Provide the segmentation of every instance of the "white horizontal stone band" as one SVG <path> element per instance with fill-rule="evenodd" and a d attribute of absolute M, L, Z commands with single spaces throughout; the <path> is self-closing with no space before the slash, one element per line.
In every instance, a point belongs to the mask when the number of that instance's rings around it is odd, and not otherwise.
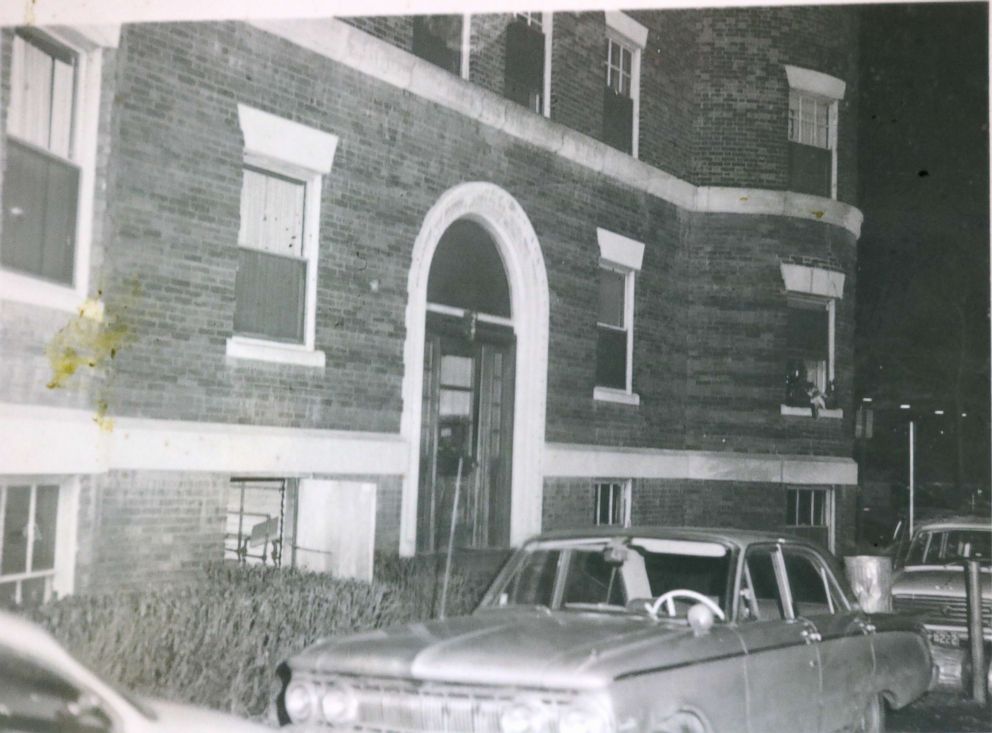
<path fill-rule="evenodd" d="M 591 445 L 548 443 L 545 448 L 543 472 L 546 477 L 606 477 L 701 480 L 811 485 L 853 485 L 857 483 L 857 465 L 851 458 L 702 451 L 691 451 L 636 448 L 616 448 Z"/>
<path fill-rule="evenodd" d="M 90 474 L 116 470 L 193 471 L 285 476 L 306 474 L 363 475 L 402 475 L 408 463 L 407 446 L 397 434 L 241 425 L 107 416 L 113 423 L 112 429 L 100 429 L 93 413 L 84 410 L 8 404 L 0 404 L 0 443 L 3 447 L 0 471 L 5 474 Z"/>
<path fill-rule="evenodd" d="M 820 222 L 844 228 L 859 237 L 863 216 L 855 207 L 832 199 L 783 191 L 744 188 L 698 187 L 565 126 L 533 113 L 522 106 L 451 74 L 428 62 L 335 19 L 307 20 L 254 20 L 252 25 L 362 73 L 450 109 L 563 158 L 690 211 L 755 215 L 776 215 Z"/>

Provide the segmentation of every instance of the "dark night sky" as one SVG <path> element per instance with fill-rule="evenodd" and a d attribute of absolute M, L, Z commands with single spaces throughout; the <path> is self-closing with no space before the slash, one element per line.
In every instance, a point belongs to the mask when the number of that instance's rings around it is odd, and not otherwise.
<path fill-rule="evenodd" d="M 984 481 L 989 465 L 989 256 L 988 7 L 984 2 L 871 6 L 863 8 L 862 20 L 859 139 L 860 203 L 866 219 L 859 245 L 858 308 L 858 382 L 856 396 L 872 395 L 878 403 L 908 402 L 932 412 L 936 407 L 955 414 L 955 400 L 969 416 L 959 427 L 966 436 L 968 462 L 982 470 L 973 477 Z M 922 429 L 931 439 L 950 424 L 931 419 Z"/>

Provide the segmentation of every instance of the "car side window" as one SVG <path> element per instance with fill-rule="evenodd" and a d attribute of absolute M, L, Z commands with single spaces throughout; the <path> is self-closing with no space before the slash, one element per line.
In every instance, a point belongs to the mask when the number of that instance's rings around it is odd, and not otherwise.
<path fill-rule="evenodd" d="M 833 613 L 837 601 L 831 593 L 824 568 L 811 555 L 785 547 L 783 552 L 786 572 L 792 597 L 794 614 L 798 617 L 820 615 Z"/>
<path fill-rule="evenodd" d="M 786 619 L 785 608 L 775 571 L 773 555 L 777 550 L 772 547 L 753 547 L 748 550 L 745 560 L 741 590 L 742 597 L 739 604 L 739 621 L 761 621 Z"/>
<path fill-rule="evenodd" d="M 10 650 L 0 647 L 0 730 L 17 732 L 50 733 L 108 733 L 111 729 L 110 721 L 88 711 L 83 711 L 79 704 L 84 695 L 82 691 L 57 674 Z"/>
<path fill-rule="evenodd" d="M 619 565 L 610 565 L 605 559 L 602 552 L 572 551 L 562 599 L 563 604 L 609 604 L 623 607 L 626 602 L 626 597 Z"/>

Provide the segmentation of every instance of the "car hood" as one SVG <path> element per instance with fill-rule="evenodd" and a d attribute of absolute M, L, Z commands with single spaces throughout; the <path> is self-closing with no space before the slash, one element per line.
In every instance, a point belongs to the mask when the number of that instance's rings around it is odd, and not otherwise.
<path fill-rule="evenodd" d="M 961 566 L 942 568 L 927 566 L 904 568 L 894 576 L 892 591 L 893 595 L 909 595 L 941 597 L 958 597 L 962 598 L 966 597 L 965 576 Z M 992 601 L 992 574 L 983 570 L 981 577 L 983 599 Z"/>
<path fill-rule="evenodd" d="M 150 733 L 256 733 L 271 732 L 270 728 L 230 715 L 194 706 L 142 697 L 141 702 L 151 709 L 155 717 L 146 728 Z"/>
<path fill-rule="evenodd" d="M 320 641 L 289 661 L 293 670 L 320 674 L 329 673 L 494 685 L 530 686 L 567 689 L 589 689 L 603 687 L 618 676 L 649 667 L 655 669 L 673 666 L 727 653 L 729 644 L 734 652 L 742 651 L 736 635 L 725 627 L 716 627 L 708 634 L 697 639 L 686 625 L 665 619 L 657 621 L 631 614 L 621 614 L 502 609 L 441 621 L 435 621 Z"/>

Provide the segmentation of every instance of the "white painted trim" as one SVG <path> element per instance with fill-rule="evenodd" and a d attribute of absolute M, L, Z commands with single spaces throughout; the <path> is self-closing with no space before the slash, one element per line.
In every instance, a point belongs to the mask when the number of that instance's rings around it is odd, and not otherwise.
<path fill-rule="evenodd" d="M 633 478 L 711 480 L 809 485 L 852 485 L 857 483 L 857 465 L 851 458 L 774 454 L 758 454 L 641 448 L 615 448 L 592 445 L 549 443 L 545 445 L 543 470 L 545 477 L 580 477 L 623 476 Z"/>
<path fill-rule="evenodd" d="M 238 103 L 239 126 L 244 137 L 244 149 L 247 154 L 259 155 L 291 164 L 315 173 L 327 174 L 331 171 L 338 141 L 338 136 Z"/>
<path fill-rule="evenodd" d="M 839 300 L 843 298 L 846 275 L 842 272 L 820 268 L 782 262 L 779 266 L 786 290 Z"/>
<path fill-rule="evenodd" d="M 540 530 L 542 505 L 541 457 L 544 443 L 550 297 L 543 257 L 537 236 L 524 210 L 510 194 L 491 183 L 473 182 L 460 184 L 444 192 L 427 213 L 413 246 L 408 279 L 408 299 L 405 319 L 402 436 L 410 448 L 401 504 L 400 554 L 411 555 L 415 552 L 416 540 L 424 352 L 425 345 L 428 277 L 434 253 L 444 232 L 456 220 L 469 219 L 485 227 L 501 255 L 509 286 L 516 347 L 510 543 L 517 544 Z M 528 112 L 529 119 L 544 121 L 540 117 Z"/>
<path fill-rule="evenodd" d="M 453 316 L 459 318 L 463 318 L 466 314 L 466 310 L 462 308 L 440 304 L 427 302 L 427 311 Z M 502 326 L 513 327 L 513 319 L 479 312 L 474 314 L 479 322 L 486 322 Z"/>
<path fill-rule="evenodd" d="M 605 20 L 607 28 L 619 35 L 623 41 L 624 40 L 641 50 L 645 49 L 648 33 L 648 29 L 628 15 L 620 11 L 605 11 Z"/>
<path fill-rule="evenodd" d="M 846 84 L 843 80 L 821 72 L 785 64 L 785 69 L 789 84 L 791 88 L 832 100 L 840 100 L 844 98 L 846 88 Z"/>
<path fill-rule="evenodd" d="M 594 400 L 635 406 L 639 406 L 640 402 L 639 395 L 628 391 L 614 389 L 609 387 L 595 386 L 593 393 Z M 628 367 L 630 366 L 628 359 Z"/>
<path fill-rule="evenodd" d="M 315 350 L 303 345 L 255 339 L 239 335 L 235 335 L 228 338 L 226 342 L 226 356 L 230 358 L 271 362 L 285 364 L 290 364 L 321 369 L 325 368 L 325 352 L 321 350 Z"/>
<path fill-rule="evenodd" d="M 784 416 L 790 416 L 810 418 L 812 415 L 810 407 L 799 407 L 782 404 L 780 407 L 780 414 Z M 822 409 L 817 412 L 818 418 L 835 419 L 843 419 L 843 409 Z"/>
<path fill-rule="evenodd" d="M 847 204 L 827 198 L 789 192 L 746 188 L 699 187 L 614 149 L 583 134 L 535 114 L 522 106 L 452 75 L 402 50 L 335 19 L 293 20 L 272 20 L 256 19 L 250 24 L 354 70 L 471 118 L 483 124 L 688 211 L 793 217 L 842 227 L 859 237 L 863 215 L 859 210 Z"/>
<path fill-rule="evenodd" d="M 77 57 L 76 86 L 76 99 L 73 106 L 73 156 L 69 159 L 79 167 L 79 184 L 72 286 L 56 284 L 22 272 L 0 269 L 0 299 L 51 308 L 69 312 L 76 310 L 89 294 L 90 266 L 94 220 L 95 174 L 100 118 L 100 101 L 102 73 L 102 51 L 73 28 L 49 29 L 43 31 L 54 40 L 74 52 Z M 15 92 L 12 97 L 20 97 Z"/>
<path fill-rule="evenodd" d="M 75 592 L 75 571 L 78 546 L 79 500 L 80 481 L 78 477 L 64 478 L 60 482 L 56 525 L 55 574 L 53 580 L 53 590 L 60 598 Z"/>
<path fill-rule="evenodd" d="M 55 26 L 52 30 L 82 47 L 92 50 L 99 48 L 118 48 L 119 44 L 121 25 L 117 24 Z"/>
<path fill-rule="evenodd" d="M 618 265 L 630 270 L 641 271 L 645 244 L 625 236 L 597 227 L 597 239 L 599 246 L 601 259 L 612 264 Z"/>
<path fill-rule="evenodd" d="M 285 477 L 310 474 L 341 475 L 401 475 L 407 468 L 407 444 L 396 434 L 165 420 L 109 416 L 114 426 L 109 430 L 100 429 L 92 411 L 0 403 L 0 445 L 4 446 L 0 470 L 5 474 L 97 474 L 112 470 L 203 471 Z"/>
<path fill-rule="evenodd" d="M 542 29 L 545 35 L 544 56 L 544 73 L 542 95 L 542 115 L 546 118 L 550 118 L 551 112 L 551 93 L 553 46 L 553 19 L 554 13 L 549 11 L 542 12 Z"/>
<path fill-rule="evenodd" d="M 460 49 L 460 77 L 465 80 L 470 80 L 471 33 L 471 13 L 465 13 L 462 17 L 461 48 Z"/>

